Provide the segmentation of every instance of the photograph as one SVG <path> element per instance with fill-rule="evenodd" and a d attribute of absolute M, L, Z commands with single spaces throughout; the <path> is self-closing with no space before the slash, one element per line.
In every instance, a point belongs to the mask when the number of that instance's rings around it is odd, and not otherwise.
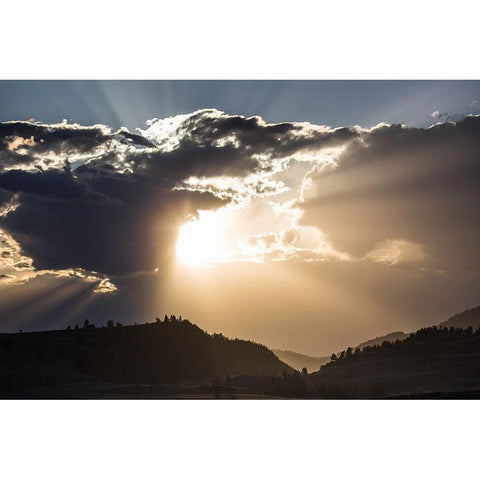
<path fill-rule="evenodd" d="M 216 400 L 479 399 L 480 389 L 480 80 L 23 80 L 0 80 L 0 398 L 5 399 L 212 399 Z"/>
<path fill-rule="evenodd" d="M 2 4 L 0 91 L 0 428 L 1 476 L 9 480 L 186 479 L 287 480 L 318 478 L 383 480 L 476 478 L 480 383 L 480 71 L 478 59 L 478 14 L 471 0 L 388 3 L 380 0 L 329 2 L 302 0 L 296 2 L 193 0 L 120 2 L 111 0 L 25 2 Z"/>

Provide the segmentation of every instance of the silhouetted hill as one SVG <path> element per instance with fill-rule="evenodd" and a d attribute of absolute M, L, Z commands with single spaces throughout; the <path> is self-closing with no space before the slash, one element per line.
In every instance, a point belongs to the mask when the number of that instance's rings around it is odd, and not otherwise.
<path fill-rule="evenodd" d="M 435 327 L 424 328 L 408 335 L 397 332 L 365 342 L 355 349 L 349 348 L 333 356 L 318 372 L 301 374 L 286 364 L 297 362 L 298 368 L 309 367 L 307 361 L 322 362 L 322 358 L 311 357 L 293 352 L 276 351 L 287 362 L 283 362 L 265 346 L 249 341 L 227 338 L 221 334 L 209 334 L 187 320 L 172 317 L 149 324 L 123 326 L 109 322 L 107 327 L 96 328 L 86 322 L 85 327 L 58 331 L 0 334 L 0 397 L 5 398 L 386 398 L 476 398 L 480 396 L 480 329 Z M 475 318 L 476 312 L 469 311 L 449 319 Z"/>
<path fill-rule="evenodd" d="M 380 345 L 385 341 L 393 342 L 397 340 L 402 340 L 408 337 L 409 334 L 400 331 L 394 332 L 365 341 L 358 345 L 357 348 L 362 348 L 367 346 Z"/>
<path fill-rule="evenodd" d="M 187 320 L 166 319 L 166 321 L 132 326 L 115 326 L 110 322 L 109 327 L 97 328 L 90 326 L 73 330 L 4 334 L 0 334 L 0 395 L 5 398 L 62 396 L 69 398 L 68 384 L 78 391 L 78 384 L 88 389 L 100 382 L 112 384 L 142 384 L 146 385 L 171 384 L 202 379 L 222 378 L 231 375 L 275 376 L 294 373 L 293 369 L 281 361 L 265 346 L 249 341 L 227 338 L 220 334 L 210 335 Z"/>
<path fill-rule="evenodd" d="M 470 326 L 474 329 L 480 328 L 480 305 L 471 309 L 468 309 L 461 313 L 455 315 L 451 317 L 447 320 L 439 324 L 439 327 L 455 327 L 466 328 Z"/>
<path fill-rule="evenodd" d="M 457 392 L 480 389 L 480 330 L 453 328 L 428 327 L 411 334 L 406 339 L 393 342 L 384 341 L 381 345 L 366 346 L 362 349 L 348 349 L 340 353 L 338 358 L 321 367 L 320 371 L 311 375 L 310 393 L 315 396 L 325 398 L 360 398 L 424 394 L 430 392 Z"/>
<path fill-rule="evenodd" d="M 470 326 L 474 329 L 480 328 L 480 305 L 471 309 L 468 309 L 461 313 L 456 314 L 445 321 L 437 325 L 439 327 L 446 327 L 448 328 L 452 326 L 465 329 Z M 367 346 L 379 345 L 385 341 L 393 342 L 398 339 L 402 340 L 408 337 L 410 333 L 400 332 L 392 332 L 361 343 L 357 346 L 360 348 Z"/>
<path fill-rule="evenodd" d="M 285 350 L 272 349 L 272 350 L 279 359 L 297 370 L 301 370 L 305 367 L 309 373 L 315 371 L 319 370 L 320 366 L 329 362 L 331 357 L 314 357 L 303 354 L 296 352 Z"/>

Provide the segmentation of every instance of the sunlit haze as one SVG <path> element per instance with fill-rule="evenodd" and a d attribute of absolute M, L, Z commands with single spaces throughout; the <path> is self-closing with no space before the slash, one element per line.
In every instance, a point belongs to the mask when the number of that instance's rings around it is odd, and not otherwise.
<path fill-rule="evenodd" d="M 453 314 L 480 303 L 479 205 L 480 125 L 480 82 L 105 82 L 0 82 L 0 313 L 0 331 L 61 328 L 89 319 L 100 324 L 110 319 L 127 324 L 150 322 L 166 313 L 185 316 L 205 330 L 260 342 L 270 347 L 321 355 L 394 331 L 411 331 L 446 319 Z M 65 103 L 50 102 L 56 91 L 64 92 Z"/>

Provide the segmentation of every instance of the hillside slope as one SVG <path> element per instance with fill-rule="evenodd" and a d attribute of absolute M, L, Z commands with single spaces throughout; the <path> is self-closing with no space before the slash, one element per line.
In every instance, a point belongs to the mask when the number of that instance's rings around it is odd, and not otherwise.
<path fill-rule="evenodd" d="M 476 390 L 480 388 L 480 331 L 474 331 L 470 328 L 465 330 L 431 327 L 419 330 L 401 341 L 386 342 L 379 346 L 367 346 L 362 350 L 342 352 L 342 357 L 323 366 L 320 371 L 310 376 L 314 385 L 313 389 L 318 397 L 349 398 L 362 398 L 432 392 L 458 392 L 468 390 Z"/>
<path fill-rule="evenodd" d="M 409 334 L 405 333 L 402 331 L 397 331 L 399 332 L 394 332 L 365 341 L 358 345 L 357 348 L 363 348 L 367 346 L 381 345 L 385 341 L 389 342 L 393 342 L 397 340 L 403 340 L 408 337 Z"/>
<path fill-rule="evenodd" d="M 266 376 L 290 374 L 294 372 L 292 368 L 282 362 L 265 346 L 248 341 L 227 338 L 220 334 L 210 335 L 188 321 L 169 320 L 167 321 L 133 326 L 101 328 L 86 327 L 76 330 L 51 331 L 0 335 L 0 394 L 5 398 L 16 397 L 54 396 L 62 385 L 90 386 L 98 382 L 121 384 L 171 384 L 202 379 L 220 378 L 229 375 L 249 375 Z"/>
<path fill-rule="evenodd" d="M 439 324 L 439 327 L 453 327 L 466 328 L 470 326 L 474 329 L 480 328 L 480 305 L 471 309 L 468 309 L 461 313 L 455 315 L 451 317 L 447 320 Z"/>
<path fill-rule="evenodd" d="M 301 371 L 305 367 L 309 373 L 314 371 L 318 371 L 322 365 L 326 364 L 330 361 L 330 357 L 314 357 L 303 354 L 296 352 L 286 350 L 282 350 L 272 349 L 273 353 L 283 362 L 289 365 L 295 369 Z"/>

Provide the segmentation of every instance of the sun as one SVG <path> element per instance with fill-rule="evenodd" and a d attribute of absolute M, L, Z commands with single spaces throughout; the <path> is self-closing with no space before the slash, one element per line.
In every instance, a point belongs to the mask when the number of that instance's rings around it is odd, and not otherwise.
<path fill-rule="evenodd" d="M 218 215 L 214 212 L 200 211 L 198 217 L 189 221 L 181 227 L 177 240 L 176 247 L 176 254 L 180 261 L 187 264 L 192 267 L 198 268 L 218 259 L 220 254 L 219 247 L 219 241 L 221 226 L 221 221 Z"/>

